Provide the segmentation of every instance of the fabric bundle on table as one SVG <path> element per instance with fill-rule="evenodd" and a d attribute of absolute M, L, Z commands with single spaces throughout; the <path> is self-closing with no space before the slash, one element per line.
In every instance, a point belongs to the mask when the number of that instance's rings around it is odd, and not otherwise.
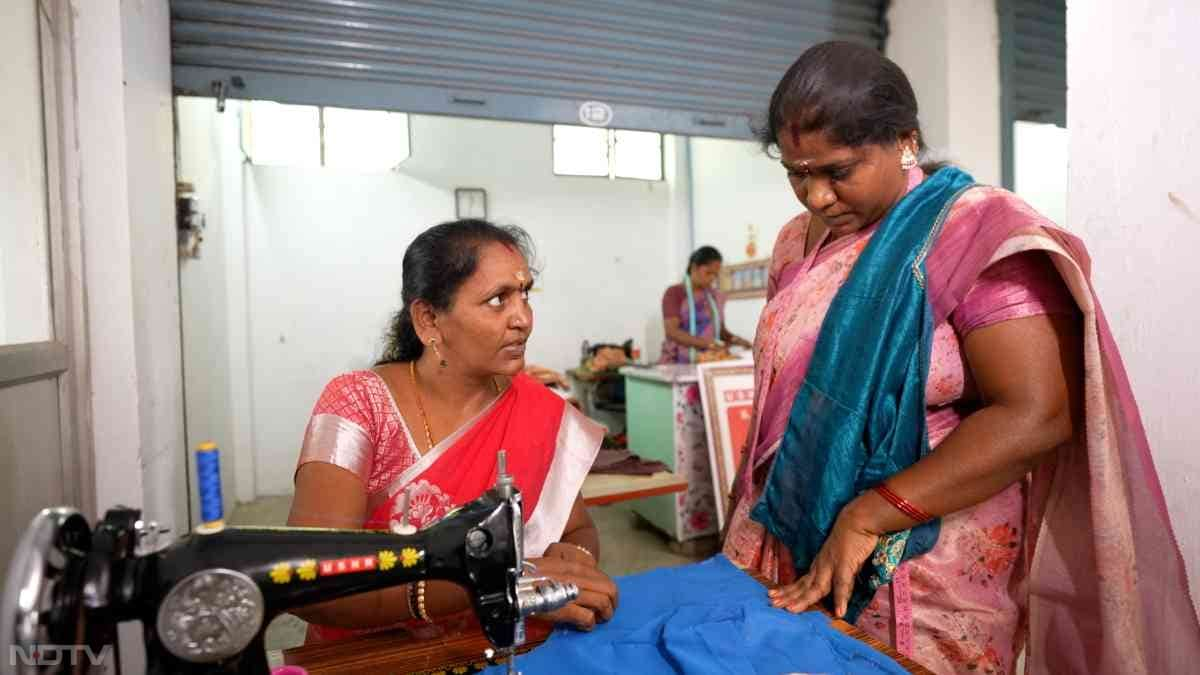
<path fill-rule="evenodd" d="M 589 473 L 646 476 L 656 473 L 670 470 L 663 462 L 643 459 L 626 448 L 602 448 L 598 453 Z"/>
<path fill-rule="evenodd" d="M 906 672 L 889 657 L 831 627 L 826 616 L 816 612 L 795 615 L 769 606 L 765 588 L 720 555 L 704 562 L 619 578 L 620 604 L 612 620 L 589 633 L 559 627 L 543 645 L 516 660 L 522 675 L 636 673 L 640 675 L 677 674 L 771 674 L 803 672 L 899 675 Z M 503 667 L 494 667 L 486 672 L 503 673 Z"/>

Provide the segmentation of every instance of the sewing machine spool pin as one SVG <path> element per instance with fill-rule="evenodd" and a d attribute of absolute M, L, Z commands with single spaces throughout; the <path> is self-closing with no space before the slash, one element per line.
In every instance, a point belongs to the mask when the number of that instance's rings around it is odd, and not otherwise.
<path fill-rule="evenodd" d="M 506 450 L 500 449 L 497 453 L 497 477 L 496 488 L 498 492 L 506 498 L 510 497 L 514 491 L 514 483 L 513 478 L 507 471 Z"/>
<path fill-rule="evenodd" d="M 411 486 L 405 488 L 401 498 L 400 509 L 400 517 L 399 521 L 392 521 L 391 526 L 391 531 L 396 534 L 403 535 L 411 535 L 417 533 L 417 528 L 409 523 L 409 508 L 411 497 Z"/>

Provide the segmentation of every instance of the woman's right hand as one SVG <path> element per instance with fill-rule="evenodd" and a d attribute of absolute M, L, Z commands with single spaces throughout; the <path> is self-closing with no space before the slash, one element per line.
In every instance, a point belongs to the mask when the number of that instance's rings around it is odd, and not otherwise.
<path fill-rule="evenodd" d="M 536 568 L 535 576 L 544 576 L 560 582 L 574 583 L 579 589 L 579 597 L 573 602 L 553 612 L 537 616 L 557 623 L 567 623 L 581 630 L 591 630 L 598 623 L 610 620 L 618 603 L 618 592 L 615 583 L 605 574 L 594 566 L 553 557 L 529 559 Z"/>

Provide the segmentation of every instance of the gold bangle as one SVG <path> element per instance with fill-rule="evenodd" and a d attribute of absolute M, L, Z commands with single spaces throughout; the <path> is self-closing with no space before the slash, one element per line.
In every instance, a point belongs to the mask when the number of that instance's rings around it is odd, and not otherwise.
<path fill-rule="evenodd" d="M 425 600 L 426 583 L 423 579 L 422 581 L 417 582 L 417 609 L 418 617 L 424 621 L 432 624 L 432 620 L 427 612 Z"/>
<path fill-rule="evenodd" d="M 407 607 L 410 614 L 410 618 L 414 619 L 418 618 L 415 603 L 415 597 L 417 584 L 412 582 L 407 589 L 406 595 Z"/>
<path fill-rule="evenodd" d="M 596 556 L 588 549 L 580 545 L 571 542 L 561 541 L 557 542 L 565 545 L 571 546 L 581 551 L 587 555 L 594 563 L 598 563 Z"/>

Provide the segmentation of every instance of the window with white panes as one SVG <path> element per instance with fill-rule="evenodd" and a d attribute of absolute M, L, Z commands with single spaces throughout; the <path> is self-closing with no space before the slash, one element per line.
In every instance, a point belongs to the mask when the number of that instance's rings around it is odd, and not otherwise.
<path fill-rule="evenodd" d="M 663 150 L 662 133 L 565 125 L 553 125 L 552 133 L 553 147 L 553 170 L 556 175 L 606 177 L 658 181 L 663 179 Z"/>
<path fill-rule="evenodd" d="M 361 171 L 386 171 L 394 168 L 410 156 L 408 114 L 385 111 L 282 104 L 269 101 L 251 101 L 242 108 L 242 149 L 252 163 L 260 165 L 302 167 L 322 167 Z"/>

